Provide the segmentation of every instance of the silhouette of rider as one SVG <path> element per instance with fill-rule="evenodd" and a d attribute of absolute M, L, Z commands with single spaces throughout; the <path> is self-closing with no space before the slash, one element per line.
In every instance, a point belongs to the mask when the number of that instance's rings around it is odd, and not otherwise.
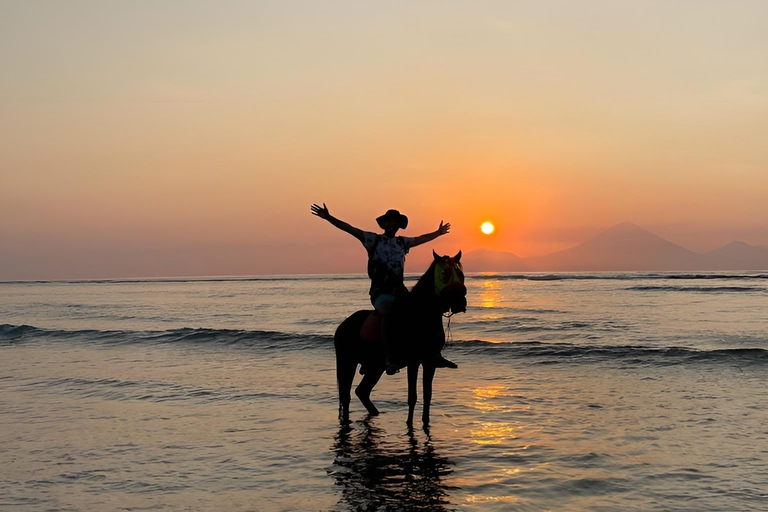
<path fill-rule="evenodd" d="M 370 297 L 372 305 L 384 325 L 396 298 L 408 292 L 404 284 L 404 271 L 405 257 L 411 248 L 424 244 L 448 233 L 450 229 L 450 223 L 441 223 L 436 231 L 415 237 L 396 236 L 398 231 L 407 227 L 409 218 L 392 208 L 375 220 L 384 233 L 380 234 L 361 230 L 331 215 L 324 203 L 322 207 L 313 203 L 311 210 L 313 214 L 327 221 L 337 228 L 350 234 L 361 242 L 368 253 L 368 274 L 371 280 Z M 386 370 L 389 375 L 396 373 L 405 363 L 397 358 L 391 342 L 384 335 L 384 341 L 387 354 Z M 435 361 L 436 367 L 457 368 L 456 364 L 438 355 Z"/>

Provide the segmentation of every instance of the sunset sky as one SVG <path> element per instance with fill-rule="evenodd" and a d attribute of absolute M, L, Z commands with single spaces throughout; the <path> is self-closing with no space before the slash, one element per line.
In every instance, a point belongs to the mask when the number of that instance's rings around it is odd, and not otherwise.
<path fill-rule="evenodd" d="M 409 215 L 412 224 L 401 234 L 413 236 L 435 230 L 442 219 L 452 224 L 452 233 L 410 255 L 407 270 L 416 272 L 433 248 L 446 254 L 486 247 L 530 257 L 569 247 L 620 222 L 630 221 L 695 251 L 708 251 L 735 240 L 768 246 L 768 2 L 760 0 L 569 1 L 203 1 L 3 0 L 0 9 L 0 280 L 365 271 L 365 252 L 357 241 L 310 214 L 310 204 L 325 202 L 334 215 L 358 227 L 376 231 L 375 217 L 394 207 Z M 478 226 L 490 219 L 497 230 L 484 236 Z"/>

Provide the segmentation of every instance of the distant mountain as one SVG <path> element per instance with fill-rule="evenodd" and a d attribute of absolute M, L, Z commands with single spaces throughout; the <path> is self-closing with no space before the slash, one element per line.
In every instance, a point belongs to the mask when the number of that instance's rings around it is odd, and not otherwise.
<path fill-rule="evenodd" d="M 654 234 L 628 221 L 609 229 L 601 234 L 574 247 L 540 257 L 521 258 L 512 253 L 491 251 L 482 249 L 468 252 L 464 263 L 468 271 L 524 272 L 529 271 L 674 271 L 723 270 L 768 270 L 768 247 L 754 246 L 741 242 L 734 242 L 706 254 L 695 253 Z"/>
<path fill-rule="evenodd" d="M 756 246 L 752 246 L 743 242 L 733 242 L 725 246 L 701 256 L 701 260 L 705 268 L 721 270 L 768 270 L 768 248 Z"/>
<path fill-rule="evenodd" d="M 537 270 L 572 271 L 592 271 L 603 270 L 607 271 L 636 270 L 642 271 L 657 270 L 690 270 L 698 268 L 697 254 L 658 236 L 629 222 L 625 222 L 609 229 L 600 235 L 572 248 L 541 257 L 529 258 L 526 261 Z"/>
<path fill-rule="evenodd" d="M 530 271 L 531 267 L 520 257 L 510 252 L 501 252 L 482 249 L 472 251 L 468 252 L 462 261 L 466 271 L 471 271 L 506 272 Z"/>

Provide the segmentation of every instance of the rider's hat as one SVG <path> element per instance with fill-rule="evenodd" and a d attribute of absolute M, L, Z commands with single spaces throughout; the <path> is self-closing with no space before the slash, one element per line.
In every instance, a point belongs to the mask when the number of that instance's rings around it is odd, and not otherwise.
<path fill-rule="evenodd" d="M 405 215 L 401 214 L 398 210 L 390 209 L 383 215 L 377 218 L 376 221 L 380 228 L 385 229 L 384 223 L 388 221 L 393 221 L 398 224 L 400 229 L 405 229 L 408 224 L 408 219 Z"/>

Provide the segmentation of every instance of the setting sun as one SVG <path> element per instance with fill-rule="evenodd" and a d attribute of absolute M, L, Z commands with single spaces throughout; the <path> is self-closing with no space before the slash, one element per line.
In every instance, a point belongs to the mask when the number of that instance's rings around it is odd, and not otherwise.
<path fill-rule="evenodd" d="M 495 230 L 495 226 L 490 222 L 485 222 L 480 226 L 481 232 L 487 235 L 488 235 L 492 234 Z"/>

